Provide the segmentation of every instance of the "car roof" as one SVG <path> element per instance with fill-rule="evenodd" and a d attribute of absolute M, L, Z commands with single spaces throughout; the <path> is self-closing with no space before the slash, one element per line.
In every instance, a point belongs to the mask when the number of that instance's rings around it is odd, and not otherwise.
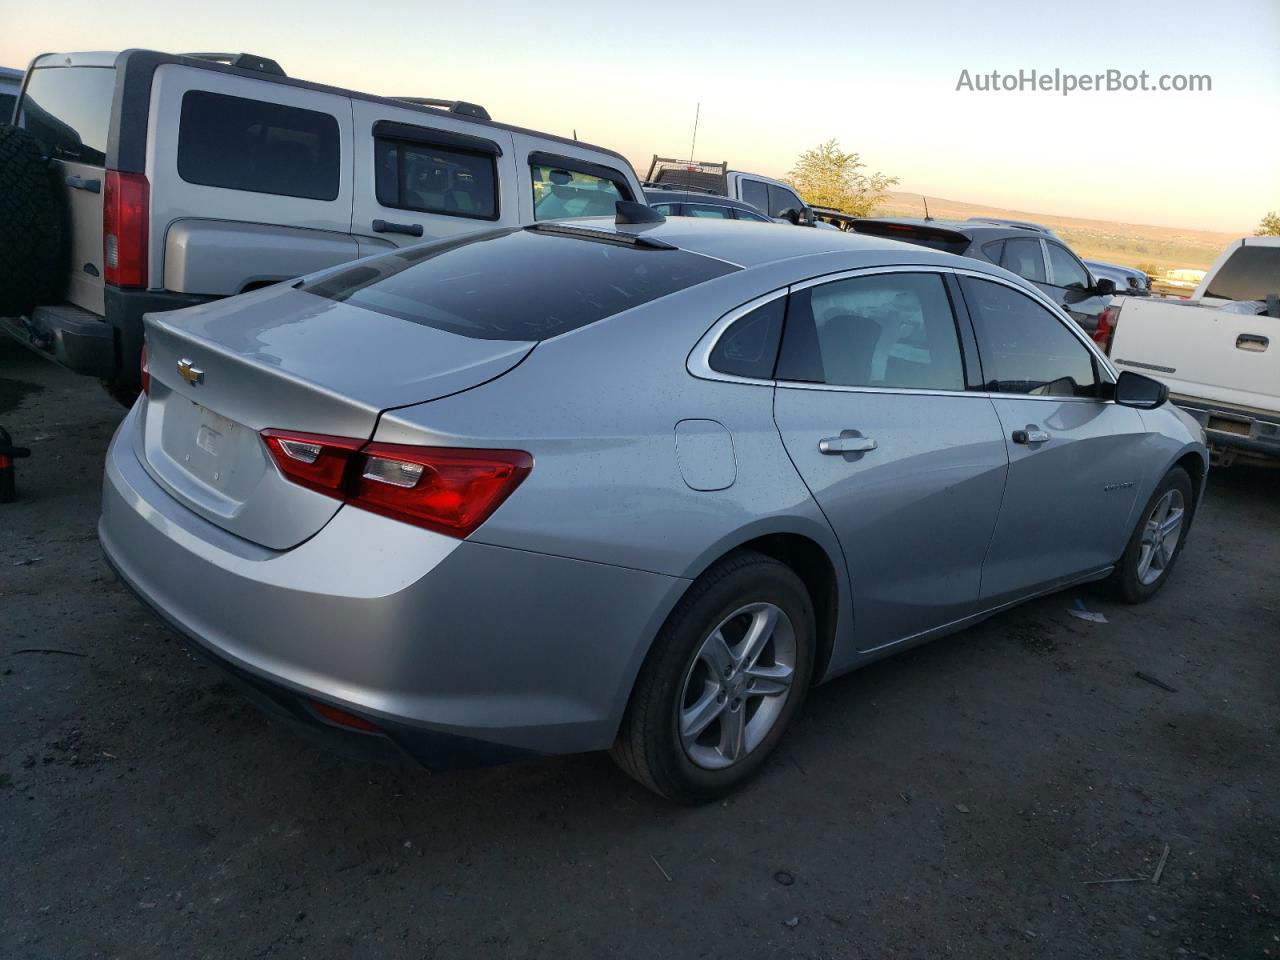
<path fill-rule="evenodd" d="M 1015 237 L 1035 239 L 1046 238 L 1050 236 L 1038 230 L 984 222 L 950 220 L 934 218 L 878 217 L 864 219 L 884 223 L 890 223 L 949 231 L 974 239 L 988 240 Z"/>
<path fill-rule="evenodd" d="M 973 268 L 974 260 L 891 239 L 834 230 L 822 230 L 769 223 L 686 217 L 669 217 L 662 222 L 617 225 L 613 218 L 600 217 L 558 221 L 565 228 L 579 227 L 587 230 L 657 239 L 687 251 L 715 258 L 746 268 L 788 260 L 834 253 L 848 253 L 869 266 L 884 263 L 958 265 Z"/>

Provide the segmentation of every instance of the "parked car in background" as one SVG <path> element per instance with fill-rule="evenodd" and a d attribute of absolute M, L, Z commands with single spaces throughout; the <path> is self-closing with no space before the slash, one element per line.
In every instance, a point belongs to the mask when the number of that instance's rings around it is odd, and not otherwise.
<path fill-rule="evenodd" d="M 983 220 L 958 221 L 878 218 L 856 220 L 852 226 L 854 232 L 904 241 L 997 264 L 1034 284 L 1064 310 L 1088 333 L 1096 329 L 1098 316 L 1111 300 L 1116 288 L 1111 280 L 1095 278 L 1081 260 L 1061 241 L 1034 224 L 1010 225 Z"/>
<path fill-rule="evenodd" d="M 23 71 L 5 67 L 0 67 L 0 124 L 9 124 L 12 120 L 20 86 L 24 75 Z"/>
<path fill-rule="evenodd" d="M 1160 277 L 1153 278 L 1152 289 L 1157 294 L 1181 297 L 1185 298 L 1192 295 L 1197 288 L 1201 286 L 1206 276 L 1206 271 L 1193 268 L 1177 268 L 1165 271 Z"/>
<path fill-rule="evenodd" d="M 687 186 L 698 188 L 749 204 L 775 220 L 784 220 L 796 225 L 815 226 L 817 221 L 812 211 L 788 183 L 757 174 L 730 170 L 727 163 L 701 162 L 658 157 L 654 155 L 645 182 L 654 188 L 679 190 Z"/>
<path fill-rule="evenodd" d="M 625 157 L 606 149 L 493 121 L 481 107 L 463 102 L 380 97 L 289 78 L 273 60 L 245 54 L 173 55 L 143 50 L 40 56 L 25 76 L 16 132 L 0 151 L 0 181 L 23 177 L 20 189 L 65 212 L 67 257 L 34 254 L 30 238 L 47 238 L 65 218 L 44 212 L 0 224 L 27 252 L 29 263 L 0 265 L 0 322 L 10 334 L 75 371 L 101 377 L 114 394 L 127 400 L 137 393 L 143 314 L 188 306 L 262 287 L 385 249 L 516 224 L 613 212 L 616 200 L 641 200 L 640 182 Z M 41 155 L 52 160 L 58 180 L 51 186 Z"/>
<path fill-rule="evenodd" d="M 1110 279 L 1115 285 L 1117 295 L 1146 296 L 1151 293 L 1151 278 L 1144 271 L 1118 264 L 1093 260 L 1085 260 L 1084 263 L 1096 279 Z"/>
<path fill-rule="evenodd" d="M 1145 601 L 1169 581 L 1203 489 L 1207 456 L 1194 421 L 1165 402 L 1161 384 L 1113 365 L 1043 292 L 991 265 L 866 236 L 679 216 L 632 226 L 621 208 L 617 219 L 543 223 L 414 247 L 218 303 L 147 316 L 148 389 L 121 424 L 108 453 L 99 537 L 110 564 L 151 605 L 288 719 L 372 753 L 408 753 L 430 766 L 609 748 L 625 770 L 662 795 L 691 802 L 724 795 L 762 767 L 814 684 L 1052 590 L 1107 577 L 1124 600 Z"/>
<path fill-rule="evenodd" d="M 1204 428 L 1218 463 L 1227 465 L 1238 460 L 1274 462 L 1280 457 L 1280 237 L 1245 237 L 1226 247 L 1188 299 L 1159 297 L 1117 300 L 1103 313 L 1094 339 L 1108 351 L 1118 368 L 1144 372 L 1168 384 L 1175 403 L 1189 411 Z"/>
<path fill-rule="evenodd" d="M 775 222 L 752 205 L 715 194 L 698 190 L 675 190 L 645 188 L 644 193 L 646 202 L 658 213 L 664 216 L 684 216 L 720 219 L 733 219 L 769 223 Z"/>

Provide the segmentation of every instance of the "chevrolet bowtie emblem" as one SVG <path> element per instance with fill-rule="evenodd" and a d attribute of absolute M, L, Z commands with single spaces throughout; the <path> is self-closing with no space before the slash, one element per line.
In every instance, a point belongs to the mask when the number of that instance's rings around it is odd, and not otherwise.
<path fill-rule="evenodd" d="M 185 381 L 193 386 L 198 385 L 203 382 L 204 376 L 204 372 L 200 369 L 194 366 L 193 362 L 189 359 L 184 358 L 177 362 L 177 366 L 178 372 Z"/>

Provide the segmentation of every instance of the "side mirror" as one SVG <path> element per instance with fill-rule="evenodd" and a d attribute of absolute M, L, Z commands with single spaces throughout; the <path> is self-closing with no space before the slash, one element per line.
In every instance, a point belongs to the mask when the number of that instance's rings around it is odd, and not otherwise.
<path fill-rule="evenodd" d="M 778 218 L 789 221 L 793 225 L 800 225 L 801 221 L 801 215 L 799 211 L 794 208 L 786 208 L 779 212 Z"/>
<path fill-rule="evenodd" d="M 1116 286 L 1113 280 L 1106 278 L 1096 279 L 1094 290 L 1097 295 L 1107 296 L 1116 294 Z"/>
<path fill-rule="evenodd" d="M 1129 371 L 1122 371 L 1116 381 L 1114 393 L 1115 402 L 1120 405 L 1141 409 L 1155 409 L 1167 402 L 1169 397 L 1169 391 L 1166 385 L 1149 377 Z"/>

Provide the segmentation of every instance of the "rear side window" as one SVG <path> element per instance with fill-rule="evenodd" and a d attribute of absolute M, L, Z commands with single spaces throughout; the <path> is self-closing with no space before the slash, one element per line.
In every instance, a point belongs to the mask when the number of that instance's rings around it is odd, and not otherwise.
<path fill-rule="evenodd" d="M 433 244 L 407 249 L 362 262 L 299 289 L 312 294 L 471 338 L 518 341 L 539 341 L 562 334 L 686 288 L 738 270 L 736 266 L 677 249 L 652 249 L 535 229 L 486 232 L 446 244 Z"/>
<path fill-rule="evenodd" d="M 711 369 L 723 373 L 753 379 L 772 380 L 787 302 L 786 296 L 779 296 L 736 320 L 720 337 L 707 360 Z"/>
<path fill-rule="evenodd" d="M 498 215 L 496 162 L 494 156 L 457 150 L 437 145 L 379 138 L 375 140 L 376 192 L 377 201 L 381 206 L 478 219 L 496 219 Z"/>
<path fill-rule="evenodd" d="M 741 184 L 741 199 L 765 213 L 769 211 L 769 197 L 767 184 L 753 179 L 742 179 Z"/>
<path fill-rule="evenodd" d="M 1000 265 L 1021 277 L 1036 282 L 1046 282 L 1046 278 L 1042 248 L 1039 240 L 1018 238 L 1005 241 Z"/>
<path fill-rule="evenodd" d="M 565 158 L 552 158 L 543 154 L 530 154 L 530 164 L 535 220 L 542 220 L 578 217 L 611 216 L 615 214 L 617 200 L 631 200 L 631 193 L 622 174 L 605 167 L 587 163 L 578 163 Z"/>
<path fill-rule="evenodd" d="M 1240 301 L 1263 300 L 1270 294 L 1280 293 L 1280 247 L 1275 246 L 1253 245 L 1247 243 L 1232 254 L 1222 266 L 1213 279 L 1205 295 L 1209 297 Z"/>
<path fill-rule="evenodd" d="M 19 122 L 36 140 L 44 152 L 53 159 L 104 167 L 116 75 L 115 68 L 79 67 L 51 67 L 32 70 L 23 99 Z"/>
<path fill-rule="evenodd" d="M 685 203 L 684 208 L 684 215 L 691 217 L 726 219 L 732 219 L 731 209 L 725 206 L 706 204 L 695 204 Z"/>
<path fill-rule="evenodd" d="M 279 104 L 201 91 L 188 91 L 183 97 L 178 136 L 177 164 L 180 177 L 188 183 L 259 193 L 319 200 L 334 200 L 338 196 L 340 177 L 340 141 L 338 123 L 331 114 Z"/>
<path fill-rule="evenodd" d="M 787 319 L 785 342 L 777 370 L 777 379 L 845 386 L 893 389 L 965 390 L 964 366 L 953 313 L 942 277 L 932 273 L 890 273 L 837 280 L 792 293 Z"/>

